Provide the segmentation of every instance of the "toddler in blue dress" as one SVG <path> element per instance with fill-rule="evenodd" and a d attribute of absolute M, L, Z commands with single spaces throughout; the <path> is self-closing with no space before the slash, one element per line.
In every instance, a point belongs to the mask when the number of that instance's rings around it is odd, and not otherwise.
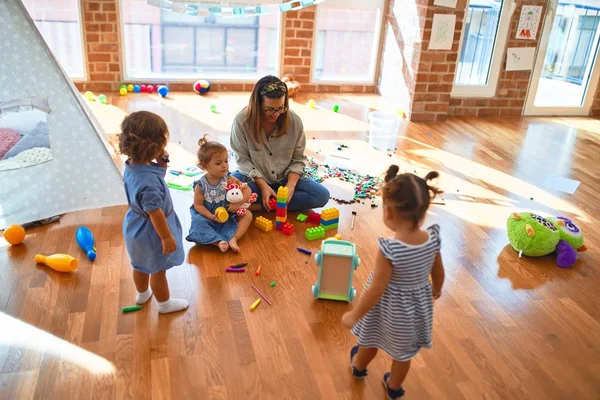
<path fill-rule="evenodd" d="M 162 314 L 184 310 L 189 306 L 188 301 L 184 299 L 171 298 L 165 271 L 184 262 L 184 250 L 182 244 L 182 227 L 173 207 L 172 199 L 164 178 L 168 161 L 168 154 L 165 150 L 169 135 L 166 123 L 160 116 L 146 111 L 137 111 L 128 116 L 122 121 L 119 146 L 120 152 L 128 156 L 124 174 L 124 185 L 129 207 L 123 222 L 123 232 L 125 244 L 133 267 L 133 277 L 137 291 L 136 304 L 146 303 L 153 294 L 158 302 L 158 311 Z"/>
<path fill-rule="evenodd" d="M 198 143 L 200 147 L 197 154 L 198 158 L 198 165 L 207 173 L 194 183 L 194 204 L 190 207 L 191 219 L 191 229 L 185 240 L 201 244 L 211 244 L 218 247 L 223 253 L 229 249 L 239 253 L 238 240 L 244 235 L 252 221 L 252 213 L 246 209 L 240 207 L 255 198 L 248 186 L 229 174 L 229 155 L 225 146 L 215 141 L 206 141 L 206 134 Z M 242 190 L 241 202 L 229 203 L 226 198 L 227 190 L 234 185 Z M 220 207 L 225 207 L 229 212 L 235 214 L 230 216 L 223 222 L 214 213 Z M 234 215 L 241 217 L 237 221 Z"/>

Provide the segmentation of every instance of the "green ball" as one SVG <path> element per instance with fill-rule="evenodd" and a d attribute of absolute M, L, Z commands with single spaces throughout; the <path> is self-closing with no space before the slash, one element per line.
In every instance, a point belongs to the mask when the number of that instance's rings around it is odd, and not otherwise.
<path fill-rule="evenodd" d="M 217 111 L 217 106 L 213 104 L 213 105 L 210 106 L 210 108 L 211 112 L 216 113 Z"/>
<path fill-rule="evenodd" d="M 273 287 L 274 287 L 276 283 L 275 282 L 274 280 L 273 282 L 271 282 L 270 286 Z"/>
<path fill-rule="evenodd" d="M 338 113 L 340 109 L 339 105 L 335 104 L 334 106 L 333 104 L 333 111 L 337 113 L 337 111 Z"/>
<path fill-rule="evenodd" d="M 103 104 L 107 104 L 108 100 L 107 101 L 107 96 L 103 94 L 100 94 L 98 97 L 98 101 Z"/>
<path fill-rule="evenodd" d="M 120 90 L 122 88 L 127 89 L 127 85 L 123 84 L 121 85 L 120 86 Z"/>

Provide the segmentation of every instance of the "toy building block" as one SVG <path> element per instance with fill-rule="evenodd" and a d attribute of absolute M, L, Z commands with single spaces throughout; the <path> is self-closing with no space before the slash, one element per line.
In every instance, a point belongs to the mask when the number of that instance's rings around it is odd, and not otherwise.
<path fill-rule="evenodd" d="M 309 240 L 313 240 L 323 238 L 325 237 L 325 231 L 322 226 L 318 226 L 320 227 L 308 228 L 305 233 L 305 238 Z"/>
<path fill-rule="evenodd" d="M 334 220 L 325 221 L 321 221 L 321 225 L 320 226 L 326 231 L 333 229 L 337 229 L 338 227 L 339 220 L 338 219 L 334 219 Z"/>
<path fill-rule="evenodd" d="M 352 287 L 353 273 L 360 263 L 360 259 L 357 254 L 356 245 L 350 242 L 330 239 L 322 242 L 320 251 L 316 254 L 315 259 L 319 267 L 318 278 L 317 282 L 312 287 L 312 291 L 315 298 L 351 302 L 356 294 L 356 290 Z"/>
<path fill-rule="evenodd" d="M 339 219 L 339 211 L 337 208 L 333 207 L 332 208 L 324 209 L 321 214 L 321 223 L 324 221 L 328 221 L 336 219 Z"/>
<path fill-rule="evenodd" d="M 275 210 L 276 208 L 277 203 L 277 199 L 273 197 L 270 197 L 268 203 L 271 210 Z"/>
<path fill-rule="evenodd" d="M 280 217 L 287 218 L 287 212 L 286 208 L 278 207 L 276 209 L 276 217 Z"/>
<path fill-rule="evenodd" d="M 287 205 L 288 193 L 288 188 L 284 186 L 280 186 L 277 191 L 277 202 L 280 203 L 286 203 Z"/>
<path fill-rule="evenodd" d="M 272 221 L 265 218 L 265 217 L 260 216 L 255 219 L 255 226 L 260 229 L 266 232 L 270 231 L 273 229 L 273 225 Z"/>
<path fill-rule="evenodd" d="M 320 224 L 321 218 L 321 214 L 317 213 L 311 210 L 307 218 L 307 222 L 316 224 Z"/>
<path fill-rule="evenodd" d="M 302 222 L 306 222 L 308 217 L 307 215 L 301 213 L 299 214 L 298 215 L 296 219 L 298 219 L 296 220 Z"/>
<path fill-rule="evenodd" d="M 294 230 L 294 225 L 290 223 L 286 222 L 282 224 L 282 233 L 283 233 L 289 236 L 293 234 Z"/>

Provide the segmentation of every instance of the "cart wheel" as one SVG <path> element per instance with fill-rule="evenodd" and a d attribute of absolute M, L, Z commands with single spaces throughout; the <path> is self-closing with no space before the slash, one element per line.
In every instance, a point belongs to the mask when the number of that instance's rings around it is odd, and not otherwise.
<path fill-rule="evenodd" d="M 316 285 L 312 285 L 312 292 L 314 297 L 317 298 L 318 292 L 317 294 L 318 290 L 318 289 Z"/>
<path fill-rule="evenodd" d="M 315 260 L 318 266 L 319 264 L 320 266 L 321 258 L 321 252 L 317 252 L 315 255 Z"/>

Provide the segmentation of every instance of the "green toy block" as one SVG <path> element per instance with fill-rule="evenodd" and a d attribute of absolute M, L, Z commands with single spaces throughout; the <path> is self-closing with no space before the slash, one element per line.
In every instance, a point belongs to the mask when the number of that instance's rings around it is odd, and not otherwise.
<path fill-rule="evenodd" d="M 320 227 L 315 227 L 307 229 L 305 232 L 305 236 L 307 240 L 313 240 L 323 238 L 325 237 L 325 231 L 323 227 L 319 226 Z"/>
<path fill-rule="evenodd" d="M 308 217 L 309 216 L 300 213 L 299 215 L 298 213 L 297 220 L 301 222 L 306 222 L 306 221 Z"/>
<path fill-rule="evenodd" d="M 325 225 L 321 225 L 322 229 L 323 227 L 324 231 L 327 231 L 332 229 L 336 229 L 338 228 L 338 224 L 337 223 L 335 224 Z"/>

